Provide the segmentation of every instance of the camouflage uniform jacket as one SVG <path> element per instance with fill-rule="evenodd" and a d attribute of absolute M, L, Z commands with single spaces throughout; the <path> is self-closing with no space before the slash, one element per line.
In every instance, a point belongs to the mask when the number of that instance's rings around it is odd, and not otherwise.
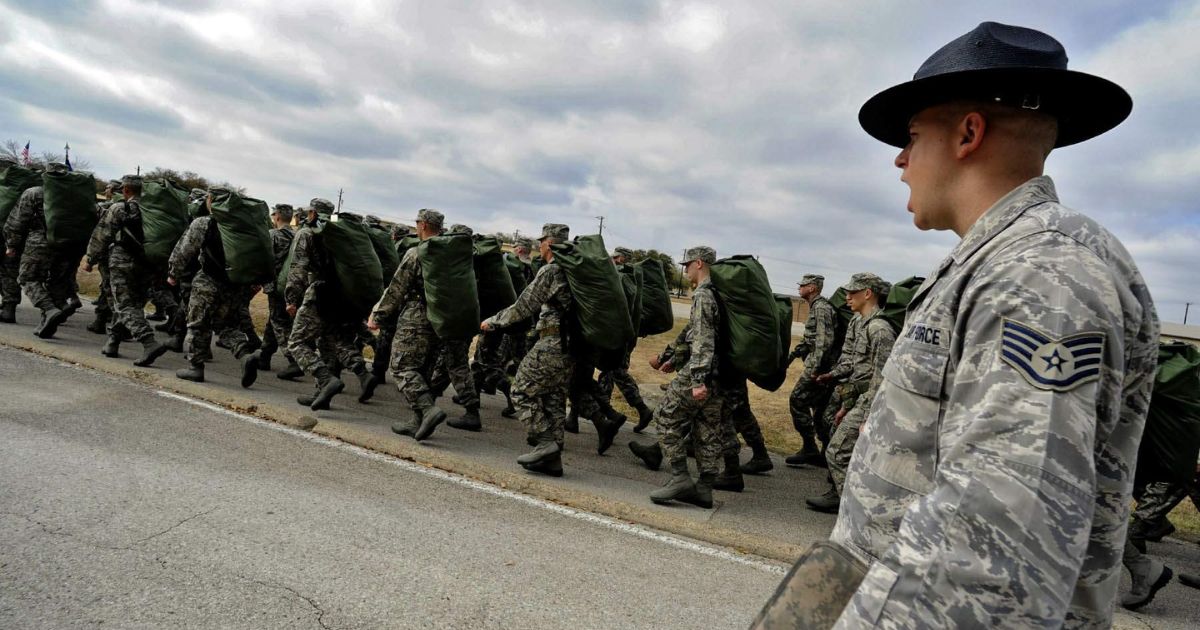
<path fill-rule="evenodd" d="M 680 363 L 682 356 L 677 356 L 672 360 L 678 372 L 677 377 L 689 382 L 695 387 L 713 383 L 717 373 L 718 358 L 716 353 L 717 339 L 721 315 L 715 292 L 710 279 L 704 279 L 693 292 L 692 303 L 688 324 L 682 334 L 686 340 L 686 353 L 679 353 L 680 345 L 676 344 L 676 355 L 686 354 L 686 363 Z"/>
<path fill-rule="evenodd" d="M 328 255 L 321 247 L 312 228 L 305 226 L 296 232 L 294 238 L 295 244 L 291 251 L 292 263 L 287 276 L 287 282 L 284 292 L 286 303 L 292 305 L 300 305 L 308 286 L 314 282 L 326 280 L 325 274 L 332 273 L 333 267 Z"/>
<path fill-rule="evenodd" d="M 861 322 L 859 334 L 862 338 L 862 356 L 858 363 L 865 371 L 865 393 L 853 400 L 848 401 L 847 408 L 853 408 L 858 401 L 869 407 L 883 380 L 883 370 L 894 346 L 897 337 L 892 326 L 883 316 L 884 311 L 881 306 Z"/>
<path fill-rule="evenodd" d="M 567 316 L 574 302 L 568 283 L 565 269 L 551 261 L 540 268 L 534 278 L 517 299 L 515 303 L 486 320 L 491 325 L 497 328 L 509 327 L 531 317 L 540 311 L 536 330 L 541 331 L 549 329 L 558 329 L 562 331 Z"/>
<path fill-rule="evenodd" d="M 290 226 L 283 227 L 270 230 L 270 236 L 272 241 L 274 258 L 273 274 L 272 278 L 277 278 L 287 260 L 295 234 Z M 275 282 L 273 281 L 264 286 L 264 293 L 273 293 L 275 290 Z"/>
<path fill-rule="evenodd" d="M 95 265 L 107 260 L 112 249 L 119 248 L 124 251 L 116 257 L 125 260 L 141 260 L 145 256 L 141 245 L 144 239 L 141 210 L 135 197 L 128 202 L 124 201 L 112 204 L 102 212 L 100 219 L 89 240 L 86 253 L 88 262 Z"/>
<path fill-rule="evenodd" d="M 813 376 L 819 374 L 821 370 L 829 368 L 836 332 L 835 325 L 835 312 L 831 303 L 822 296 L 817 296 L 810 305 L 803 337 L 792 352 L 792 357 L 803 357 L 806 375 Z"/>
<path fill-rule="evenodd" d="M 388 328 L 399 319 L 409 326 L 428 327 L 422 271 L 418 248 L 414 246 L 405 252 L 394 274 L 380 299 L 372 309 L 372 320 L 381 327 Z"/>
<path fill-rule="evenodd" d="M 193 220 L 175 245 L 168 261 L 168 276 L 178 280 L 191 275 L 203 252 L 212 220 L 212 216 L 204 215 Z"/>
<path fill-rule="evenodd" d="M 46 227 L 43 203 L 43 187 L 35 186 L 24 191 L 19 198 L 3 227 L 6 247 L 19 251 L 31 233 L 38 233 L 44 235 Z"/>
<path fill-rule="evenodd" d="M 833 377 L 835 382 L 850 382 L 854 383 L 869 380 L 870 376 L 870 365 L 863 363 L 867 360 L 866 353 L 867 338 L 864 332 L 865 319 L 856 313 L 847 325 L 846 332 L 838 361 L 829 372 Z"/>
<path fill-rule="evenodd" d="M 1061 205 L 1049 177 L 1037 177 L 1014 189 L 982 215 L 915 294 L 854 452 L 832 540 L 870 564 L 869 572 L 838 620 L 838 628 L 1011 627 L 1109 627 L 1117 594 L 1137 451 L 1146 416 L 1157 359 L 1158 322 L 1148 290 L 1126 249 L 1096 222 Z"/>

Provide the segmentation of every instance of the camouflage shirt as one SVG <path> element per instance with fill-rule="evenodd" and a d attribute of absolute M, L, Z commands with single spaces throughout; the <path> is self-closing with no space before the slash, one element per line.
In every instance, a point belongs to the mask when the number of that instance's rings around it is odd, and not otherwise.
<path fill-rule="evenodd" d="M 43 203 L 43 187 L 35 186 L 23 191 L 3 227 L 6 247 L 16 250 L 20 250 L 30 233 L 45 233 L 46 227 Z"/>
<path fill-rule="evenodd" d="M 198 263 L 202 254 L 212 219 L 209 215 L 196 217 L 189 225 L 174 247 L 168 261 L 168 276 L 177 280 L 189 276 Z"/>
<path fill-rule="evenodd" d="M 848 408 L 853 408 L 857 401 L 868 407 L 883 381 L 883 370 L 895 344 L 896 335 L 892 325 L 883 317 L 884 309 L 880 307 L 863 320 L 858 334 L 863 338 L 861 359 L 857 362 L 865 372 L 864 380 L 865 390 L 860 399 L 849 401 Z"/>
<path fill-rule="evenodd" d="M 835 313 L 832 304 L 822 296 L 817 296 L 809 306 L 809 313 L 805 323 L 804 336 L 792 352 L 792 357 L 804 357 L 805 373 L 814 377 L 822 370 L 828 368 L 836 332 L 835 325 Z"/>
<path fill-rule="evenodd" d="M 292 263 L 287 275 L 287 281 L 284 293 L 286 304 L 299 306 L 310 283 L 325 279 L 322 274 L 332 271 L 332 265 L 327 255 L 321 248 L 311 227 L 305 226 L 298 230 L 294 237 L 294 246 L 291 250 Z"/>
<path fill-rule="evenodd" d="M 290 226 L 283 226 L 285 227 L 272 229 L 270 233 L 273 249 L 274 260 L 273 273 L 273 278 L 277 278 L 287 260 L 295 234 Z M 264 286 L 264 293 L 273 293 L 275 290 L 275 282 L 273 281 Z"/>
<path fill-rule="evenodd" d="M 1137 453 L 1155 373 L 1158 323 L 1148 290 L 1124 246 L 1094 221 L 1061 205 L 1049 177 L 1037 177 L 1012 191 L 986 212 L 916 292 L 855 449 L 832 539 L 871 565 L 867 575 L 839 620 L 838 628 L 1011 627 L 1109 627 L 1116 598 Z"/>
<path fill-rule="evenodd" d="M 527 319 L 540 312 L 536 329 L 540 331 L 550 328 L 561 328 L 568 313 L 573 304 L 573 298 L 569 287 L 565 270 L 560 266 L 551 261 L 540 268 L 534 278 L 513 304 L 485 321 L 497 328 L 506 328 Z"/>
<path fill-rule="evenodd" d="M 399 318 L 403 318 L 406 322 L 416 325 L 428 325 L 426 312 L 422 269 L 417 247 L 412 247 L 405 252 L 397 268 L 380 299 L 372 309 L 372 318 L 380 327 L 389 328 Z"/>
<path fill-rule="evenodd" d="M 870 368 L 866 354 L 867 338 L 863 330 L 864 320 L 857 312 L 847 325 L 846 332 L 838 361 L 829 372 L 837 382 L 858 382 L 868 380 L 870 376 Z"/>
<path fill-rule="evenodd" d="M 142 229 L 142 217 L 140 208 L 135 197 L 131 203 L 124 201 L 112 204 L 100 214 L 100 219 L 90 238 L 86 253 L 87 259 L 91 264 L 98 264 L 108 258 L 110 249 L 119 246 L 136 259 L 144 253 L 141 249 Z M 130 239 L 138 239 L 135 246 Z"/>

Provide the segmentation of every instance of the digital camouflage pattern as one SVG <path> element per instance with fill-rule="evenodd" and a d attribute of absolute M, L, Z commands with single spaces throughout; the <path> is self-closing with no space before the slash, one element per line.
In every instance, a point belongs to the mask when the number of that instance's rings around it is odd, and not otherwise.
<path fill-rule="evenodd" d="M 834 430 L 826 450 L 826 459 L 830 476 L 836 491 L 840 494 L 845 484 L 846 472 L 870 403 L 882 382 L 882 373 L 895 341 L 895 332 L 884 316 L 883 308 L 878 308 L 870 316 L 860 319 L 855 341 L 853 379 L 861 374 L 860 365 L 866 368 L 865 378 L 846 384 L 854 395 L 848 397 L 848 412 Z"/>
<path fill-rule="evenodd" d="M 428 379 L 437 358 L 437 338 L 427 316 L 422 274 L 418 248 L 414 247 L 405 252 L 396 271 L 378 302 L 372 309 L 372 318 L 382 331 L 394 326 L 396 331 L 393 341 L 392 372 L 398 389 L 414 409 L 431 395 Z"/>
<path fill-rule="evenodd" d="M 798 559 L 754 621 L 750 630 L 774 630 L 823 629 L 833 627 L 866 574 L 867 565 L 835 544 L 823 541 L 815 543 Z"/>
<path fill-rule="evenodd" d="M 1175 507 L 1185 499 L 1190 497 L 1195 507 L 1200 511 L 1200 472 L 1191 485 L 1169 482 L 1154 482 L 1149 484 L 1140 492 L 1135 491 L 1136 507 L 1133 513 L 1133 520 L 1149 523 L 1155 523 L 1166 517 Z"/>
<path fill-rule="evenodd" d="M 723 448 L 722 455 L 737 455 L 741 450 L 736 436 L 741 435 L 744 442 L 749 446 L 764 445 L 765 443 L 760 426 L 749 402 L 747 383 L 745 377 L 728 378 L 721 376 L 721 393 L 723 401 L 722 414 L 722 440 Z"/>
<path fill-rule="evenodd" d="M 189 362 L 194 366 L 201 366 L 203 362 L 212 358 L 211 345 L 213 333 L 217 332 L 222 345 L 230 349 L 234 356 L 239 359 L 248 352 L 248 338 L 241 327 L 239 311 L 242 307 L 241 301 L 245 294 L 245 287 L 213 278 L 201 265 L 192 279 L 187 299 L 185 348 Z M 198 265 L 210 229 L 214 229 L 212 216 L 206 215 L 193 220 L 173 249 L 168 261 L 168 276 L 177 279 L 187 275 Z"/>
<path fill-rule="evenodd" d="M 89 240 L 86 255 L 89 262 L 106 261 L 108 279 L 111 292 L 114 319 L 135 339 L 140 341 L 154 338 L 154 333 L 145 316 L 145 308 L 154 274 L 145 261 L 139 238 L 142 233 L 142 221 L 141 210 L 136 198 L 111 205 L 102 215 Z"/>
<path fill-rule="evenodd" d="M 430 389 L 435 393 L 443 391 L 452 384 L 462 406 L 469 408 L 478 407 L 480 403 L 469 361 L 470 347 L 472 339 L 447 339 L 440 342 L 433 368 L 429 380 Z"/>
<path fill-rule="evenodd" d="M 665 462 L 676 462 L 686 460 L 688 437 L 695 437 L 695 453 L 700 474 L 718 474 L 724 449 L 722 431 L 722 397 L 716 382 L 717 370 L 717 337 L 720 324 L 720 308 L 710 279 L 705 279 L 694 290 L 688 324 L 673 344 L 671 361 L 676 373 L 653 417 L 660 433 L 659 440 Z M 694 400 L 692 388 L 708 385 L 708 397 L 702 401 Z"/>
<path fill-rule="evenodd" d="M 264 356 L 272 354 L 279 348 L 283 348 L 285 357 L 292 358 L 292 354 L 288 346 L 293 319 L 287 312 L 283 287 L 276 287 L 274 279 L 262 289 L 267 294 L 268 304 L 268 321 L 264 331 L 262 348 Z M 281 228 L 272 229 L 270 233 L 273 248 L 274 264 L 272 279 L 277 278 L 286 262 L 295 233 L 289 225 Z M 277 212 L 285 205 L 276 205 Z M 290 209 L 286 212 L 290 214 Z"/>
<path fill-rule="evenodd" d="M 831 392 L 831 386 L 815 383 L 815 377 L 832 364 L 833 349 L 836 333 L 834 307 L 825 297 L 817 296 L 810 305 L 808 318 L 805 323 L 804 337 L 798 342 L 791 354 L 792 358 L 803 357 L 804 367 L 789 397 L 789 409 L 795 430 L 807 439 L 815 433 L 823 442 L 827 441 L 829 427 L 820 422 L 822 413 L 828 402 Z"/>
<path fill-rule="evenodd" d="M 1013 190 L 984 214 L 915 294 L 852 458 L 833 540 L 872 566 L 837 625 L 842 628 L 1003 627 L 1022 626 L 1109 627 L 1117 592 L 1138 446 L 1148 408 L 1157 357 L 1158 321 L 1145 283 L 1125 248 L 1096 222 L 1060 205 L 1051 179 L 1043 175 Z M 1077 356 L 1065 342 L 1099 340 L 1099 350 Z M 1012 322 L 1048 341 L 1014 340 L 1007 330 Z"/>
<path fill-rule="evenodd" d="M 332 320 L 321 315 L 320 300 L 321 286 L 326 280 L 318 280 L 308 285 L 291 327 L 288 338 L 288 349 L 293 359 L 308 374 L 313 374 L 335 360 L 343 368 L 360 375 L 366 367 L 358 340 L 358 323 Z"/>

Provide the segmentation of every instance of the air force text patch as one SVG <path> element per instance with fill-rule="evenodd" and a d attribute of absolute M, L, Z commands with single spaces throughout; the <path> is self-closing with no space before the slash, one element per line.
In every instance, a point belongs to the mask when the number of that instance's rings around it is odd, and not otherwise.
<path fill-rule="evenodd" d="M 1052 339 L 1046 334 L 1023 323 L 1005 319 L 1003 323 L 1001 353 L 1003 361 L 1014 368 L 1032 385 L 1040 389 L 1064 392 L 1098 379 L 1101 371 L 1105 334 L 1099 331 L 1081 333 L 1058 339 Z"/>

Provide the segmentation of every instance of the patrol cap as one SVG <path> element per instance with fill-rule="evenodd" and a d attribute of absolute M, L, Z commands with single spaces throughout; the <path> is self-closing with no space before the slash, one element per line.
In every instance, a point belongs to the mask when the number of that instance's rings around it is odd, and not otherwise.
<path fill-rule="evenodd" d="M 121 185 L 139 188 L 143 185 L 143 178 L 138 175 L 127 175 L 122 176 Z"/>
<path fill-rule="evenodd" d="M 208 192 L 201 188 L 192 188 L 189 194 L 189 198 L 193 200 L 199 199 L 207 196 Z"/>
<path fill-rule="evenodd" d="M 382 221 L 379 216 L 373 215 L 365 215 L 363 218 L 363 224 L 374 227 L 378 227 L 382 226 Z"/>
<path fill-rule="evenodd" d="M 569 239 L 569 228 L 566 224 L 548 223 L 542 227 L 542 234 L 538 240 L 541 241 L 548 238 L 553 239 L 554 243 L 566 243 Z"/>
<path fill-rule="evenodd" d="M 397 240 L 411 234 L 412 230 L 409 226 L 398 224 L 392 228 L 391 234 L 393 239 Z"/>
<path fill-rule="evenodd" d="M 875 274 L 867 272 L 853 274 L 849 282 L 842 287 L 848 292 L 855 292 L 867 289 L 871 289 L 877 293 L 891 286 Z"/>
<path fill-rule="evenodd" d="M 527 249 L 532 250 L 534 245 L 534 240 L 527 238 L 518 239 L 515 245 L 518 247 L 523 247 Z"/>
<path fill-rule="evenodd" d="M 472 228 L 464 224 L 454 224 L 449 227 L 449 232 L 454 233 L 464 233 L 469 235 L 473 235 L 474 233 Z"/>
<path fill-rule="evenodd" d="M 278 215 L 285 220 L 289 220 L 293 217 L 294 209 L 290 204 L 277 204 L 273 206 L 272 213 Z"/>
<path fill-rule="evenodd" d="M 802 286 L 813 284 L 823 285 L 825 279 L 823 275 L 815 274 L 805 274 L 797 285 Z"/>
<path fill-rule="evenodd" d="M 122 184 L 121 180 L 114 179 L 108 181 L 107 186 L 113 188 L 114 190 L 121 188 Z"/>
<path fill-rule="evenodd" d="M 56 162 L 48 162 L 45 167 L 45 172 L 55 174 L 64 174 L 70 171 L 64 163 Z"/>
<path fill-rule="evenodd" d="M 619 256 L 623 257 L 628 260 L 633 258 L 633 253 L 630 249 L 623 247 L 618 247 L 614 249 L 613 255 L 614 257 Z"/>
<path fill-rule="evenodd" d="M 423 222 L 432 227 L 441 228 L 444 222 L 444 214 L 436 209 L 420 209 L 417 214 L 416 221 Z"/>
<path fill-rule="evenodd" d="M 681 265 L 686 265 L 693 261 L 699 260 L 703 262 L 707 265 L 713 265 L 716 261 L 716 253 L 713 248 L 706 246 L 696 246 L 686 250 L 684 258 L 680 262 Z"/>
<path fill-rule="evenodd" d="M 318 214 L 331 215 L 335 212 L 335 207 L 331 201 L 321 198 L 312 198 L 309 202 L 307 208 L 308 211 L 316 211 Z"/>

